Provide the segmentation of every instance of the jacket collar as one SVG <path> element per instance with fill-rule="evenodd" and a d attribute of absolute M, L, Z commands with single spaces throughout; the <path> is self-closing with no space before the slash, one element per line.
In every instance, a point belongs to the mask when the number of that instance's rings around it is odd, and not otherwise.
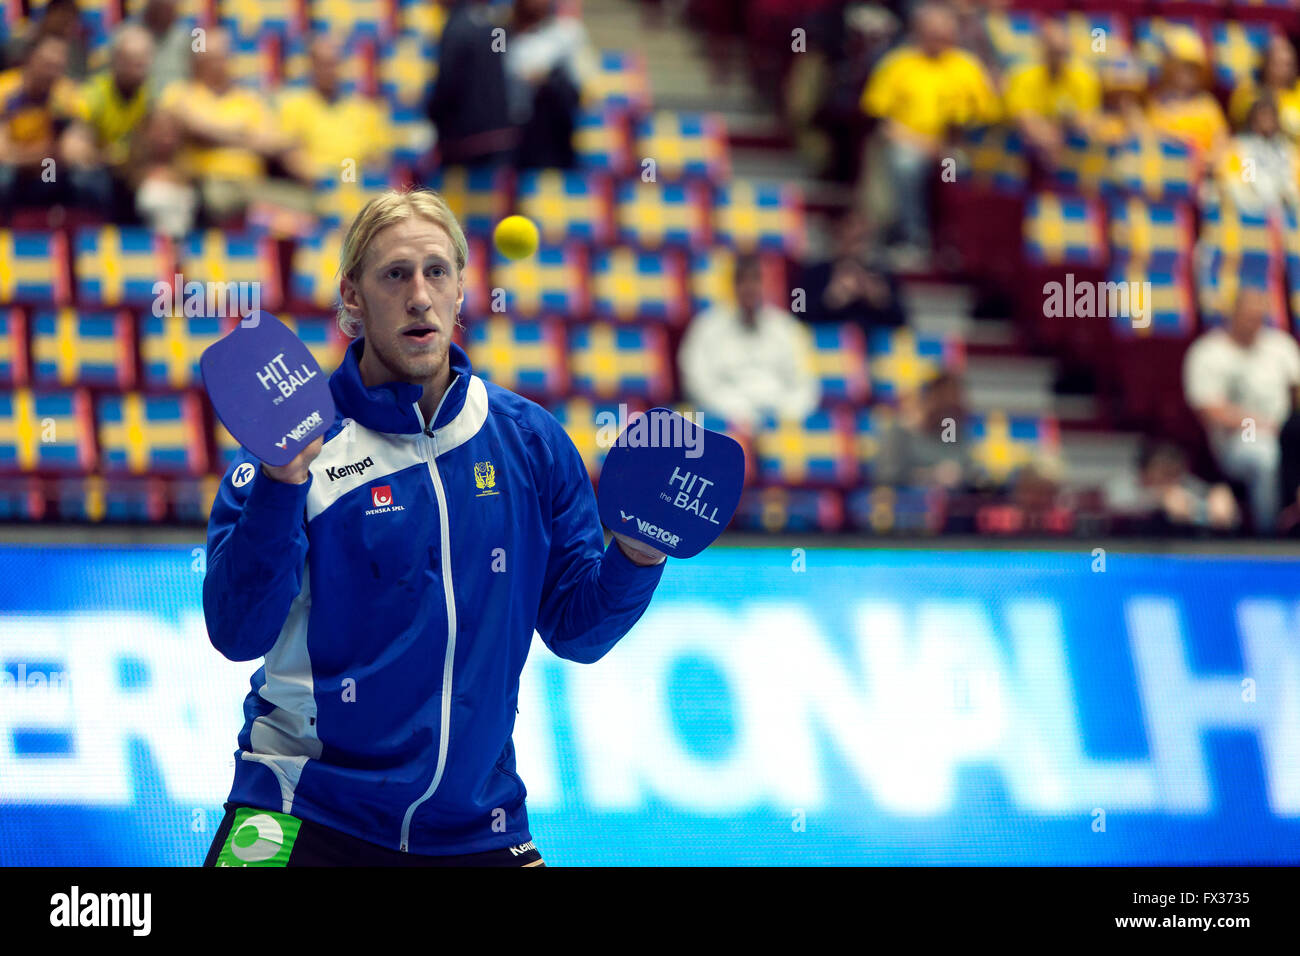
<path fill-rule="evenodd" d="M 359 337 L 347 347 L 343 362 L 330 378 L 329 385 L 337 408 L 343 416 L 352 418 L 365 427 L 378 432 L 405 434 L 419 434 L 424 424 L 417 405 L 423 394 L 424 386 L 400 381 L 385 382 L 368 389 L 362 382 L 358 365 L 364 348 L 364 337 Z M 454 342 L 449 347 L 452 380 L 439 408 L 433 427 L 443 428 L 457 419 L 466 408 L 466 399 L 473 373 L 468 357 L 462 348 Z"/>

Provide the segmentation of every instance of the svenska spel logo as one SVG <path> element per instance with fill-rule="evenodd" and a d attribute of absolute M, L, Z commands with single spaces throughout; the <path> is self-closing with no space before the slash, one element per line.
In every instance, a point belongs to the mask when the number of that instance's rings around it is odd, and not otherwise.
<path fill-rule="evenodd" d="M 393 504 L 393 498 L 391 490 L 391 486 L 386 485 L 384 486 L 377 486 L 372 488 L 372 502 L 374 507 L 385 507 Z"/>

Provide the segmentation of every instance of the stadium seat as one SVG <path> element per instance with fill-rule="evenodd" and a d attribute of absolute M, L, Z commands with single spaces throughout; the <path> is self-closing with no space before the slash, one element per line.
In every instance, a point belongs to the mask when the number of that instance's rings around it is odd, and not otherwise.
<path fill-rule="evenodd" d="M 306 0 L 220 0 L 220 22 L 231 30 L 234 35 L 244 37 L 256 37 L 270 32 L 282 38 L 300 38 L 306 31 Z"/>
<path fill-rule="evenodd" d="M 207 445 L 203 438 L 203 416 L 198 394 L 192 391 L 164 394 L 144 394 L 134 391 L 101 396 L 97 403 L 97 425 L 104 472 L 155 473 L 198 475 L 208 471 Z"/>
<path fill-rule="evenodd" d="M 822 403 L 826 408 L 841 405 L 859 405 L 867 400 L 871 391 L 868 373 L 865 337 L 858 326 L 846 324 L 821 324 L 810 327 L 813 345 L 812 360 L 815 373 L 819 379 Z"/>
<path fill-rule="evenodd" d="M 1074 264 L 1097 265 L 1103 264 L 1108 256 L 1101 205 L 1096 201 L 1041 192 L 1032 196 L 1027 206 L 1024 220 L 1025 250 L 1028 260 L 1035 264 Z"/>
<path fill-rule="evenodd" d="M 59 520 L 88 522 L 161 523 L 167 516 L 168 500 L 167 483 L 157 476 L 137 477 L 92 474 L 80 477 L 63 479 L 57 482 L 55 489 L 55 510 Z"/>
<path fill-rule="evenodd" d="M 509 260 L 498 252 L 493 253 L 490 284 L 503 292 L 504 311 L 527 319 L 547 315 L 570 319 L 581 319 L 587 314 L 588 306 L 586 252 L 578 243 L 568 243 L 555 246 L 542 245 L 532 256 L 517 260 Z"/>
<path fill-rule="evenodd" d="M 1244 82 L 1253 81 L 1255 70 L 1269 44 L 1275 28 L 1265 23 L 1244 23 L 1228 20 L 1223 20 L 1211 24 L 1211 52 L 1215 82 L 1220 88 L 1230 90 Z"/>
<path fill-rule="evenodd" d="M 657 111 L 641 120 L 636 127 L 636 149 L 639 156 L 653 161 L 656 181 L 666 183 L 686 179 L 700 179 L 714 185 L 724 184 L 730 174 L 725 128 L 721 116 L 670 111 Z"/>
<path fill-rule="evenodd" d="M 613 50 L 601 50 L 597 59 L 595 68 L 585 80 L 581 93 L 583 107 L 589 109 L 601 109 L 610 108 L 639 117 L 649 110 L 651 98 L 644 57 L 641 53 Z"/>
<path fill-rule="evenodd" d="M 844 502 L 840 492 L 833 489 L 767 487 L 747 489 L 742 495 L 731 527 L 742 530 L 772 533 L 828 533 L 841 530 L 844 523 Z"/>
<path fill-rule="evenodd" d="M 961 147 L 967 159 L 971 181 L 980 188 L 1007 193 L 1021 193 L 1028 186 L 1029 168 L 1026 148 L 1020 134 L 1008 126 L 994 125 L 966 130 L 960 137 Z"/>
<path fill-rule="evenodd" d="M 180 244 L 181 273 L 185 278 L 188 296 L 189 284 L 197 280 L 204 284 L 209 300 L 221 309 L 221 291 L 225 293 L 225 309 L 218 314 L 233 314 L 256 296 L 258 308 L 275 311 L 282 305 L 282 287 L 278 257 L 273 240 L 250 233 L 234 233 L 228 230 L 209 229 L 189 234 Z"/>
<path fill-rule="evenodd" d="M 1059 455 L 1059 431 L 1054 420 L 1044 417 L 1010 416 L 1002 412 L 993 412 L 985 414 L 970 414 L 965 423 L 965 437 L 971 444 L 971 455 L 979 482 L 1002 487 L 1014 479 L 1020 469 L 1029 465 L 1046 465 Z"/>
<path fill-rule="evenodd" d="M 291 262 L 290 289 L 290 307 L 297 309 L 334 309 L 338 299 L 338 272 L 342 249 L 343 232 L 338 229 L 322 230 L 315 235 L 302 238 L 294 246 Z"/>
<path fill-rule="evenodd" d="M 548 169 L 523 171 L 518 175 L 517 204 L 520 213 L 537 224 L 543 243 L 556 244 L 574 240 L 595 244 L 607 244 L 613 234 L 612 187 L 607 177 L 584 172 Z"/>
<path fill-rule="evenodd" d="M 345 182 L 338 174 L 322 177 L 317 180 L 314 192 L 319 223 L 322 229 L 337 229 L 345 231 L 355 217 L 369 201 L 395 185 L 388 170 L 377 169 L 355 170 L 355 178 Z"/>
<path fill-rule="evenodd" d="M 441 194 L 468 235 L 490 236 L 497 223 L 508 214 L 510 200 L 507 171 L 500 168 L 441 167 L 429 178 L 427 185 Z"/>
<path fill-rule="evenodd" d="M 791 258 L 801 258 L 804 253 L 806 228 L 804 221 L 802 199 L 796 187 L 779 183 L 758 183 L 741 180 L 733 180 L 717 190 L 714 209 L 716 239 L 731 248 L 744 252 L 769 251 L 783 254 Z"/>
<path fill-rule="evenodd" d="M 0 229 L 0 304 L 65 305 L 70 301 L 70 283 L 68 266 L 67 243 L 61 232 Z"/>
<path fill-rule="evenodd" d="M 856 458 L 852 417 L 845 409 L 816 411 L 803 420 L 779 420 L 768 417 L 755 431 L 754 444 L 758 476 L 765 483 L 790 486 L 824 486 L 849 487 L 856 483 L 858 470 Z"/>
<path fill-rule="evenodd" d="M 910 327 L 895 330 L 879 329 L 870 332 L 868 347 L 870 377 L 874 395 L 879 399 L 892 402 L 918 389 L 941 372 L 960 369 L 964 364 L 964 345 L 957 337 L 938 335 L 917 335 Z"/>
<path fill-rule="evenodd" d="M 151 306 L 159 296 L 156 287 L 160 282 L 172 285 L 176 271 L 175 247 L 172 241 L 141 227 L 105 226 L 80 230 L 76 233 L 74 266 L 78 301 L 85 306 L 110 307 L 121 305 Z"/>
<path fill-rule="evenodd" d="M 657 254 L 626 247 L 614 247 L 593 256 L 591 268 L 593 314 L 600 319 L 627 321 L 640 320 L 680 326 L 688 316 L 685 267 L 681 250 L 667 250 Z"/>
<path fill-rule="evenodd" d="M 1100 137 L 1076 128 L 1068 128 L 1065 132 L 1058 160 L 1049 173 L 1051 184 L 1057 188 L 1091 198 L 1099 196 L 1109 186 L 1110 166 L 1110 146 Z"/>
<path fill-rule="evenodd" d="M 1142 196 L 1154 202 L 1187 201 L 1194 199 L 1201 172 L 1199 159 L 1192 147 L 1182 141 L 1166 136 L 1153 134 L 1146 136 L 1136 136 L 1116 145 L 1110 153 L 1112 188 L 1123 194 Z"/>
<path fill-rule="evenodd" d="M 651 249 L 672 246 L 699 249 L 707 247 L 710 241 L 707 192 L 701 184 L 645 182 L 637 180 L 620 182 L 616 188 L 617 235 L 619 243 Z"/>
<path fill-rule="evenodd" d="M 1038 14 L 1030 10 L 1014 9 L 1010 10 L 989 12 L 984 17 L 984 25 L 990 45 L 1003 69 L 1008 70 L 1024 63 L 1035 61 L 1040 57 L 1041 50 L 1040 31 L 1041 23 Z"/>
<path fill-rule="evenodd" d="M 1148 202 L 1135 197 L 1110 201 L 1108 213 L 1112 258 L 1119 263 L 1150 267 L 1158 273 L 1176 274 L 1186 269 L 1192 250 L 1192 214 L 1189 205 L 1172 202 Z"/>
<path fill-rule="evenodd" d="M 488 380 L 542 402 L 558 399 L 567 393 L 569 384 L 563 330 L 559 323 L 553 321 L 519 322 L 506 317 L 496 315 L 469 324 L 466 332 L 467 352 L 477 374 Z"/>
<path fill-rule="evenodd" d="M 42 386 L 61 387 L 87 386 L 129 389 L 135 387 L 135 359 L 134 320 L 127 310 L 91 312 L 65 307 L 57 310 L 36 310 L 32 318 L 32 353 L 35 382 Z"/>
<path fill-rule="evenodd" d="M 573 391 L 598 399 L 609 400 L 624 397 L 641 399 L 655 405 L 668 400 L 671 394 L 671 365 L 665 332 L 660 326 L 635 326 L 598 323 L 572 329 L 569 334 L 569 366 Z"/>
<path fill-rule="evenodd" d="M 199 316 L 170 315 L 160 316 L 145 314 L 140 321 L 140 348 L 144 382 L 149 386 L 161 389 L 179 389 L 202 385 L 200 359 L 204 350 L 218 341 L 233 328 L 237 319 L 205 315 Z"/>
<path fill-rule="evenodd" d="M 1212 326 L 1222 323 L 1239 287 L 1266 289 L 1276 303 L 1269 320 L 1285 328 L 1286 300 L 1283 292 L 1284 260 L 1279 229 L 1267 214 L 1239 211 L 1231 203 L 1215 201 L 1202 206 L 1200 238 L 1195 252 L 1195 269 L 1200 317 L 1203 325 Z"/>
<path fill-rule="evenodd" d="M 611 107 L 582 108 L 576 117 L 573 144 L 579 168 L 592 171 L 622 176 L 630 174 L 633 168 L 629 126 L 627 118 Z"/>
<path fill-rule="evenodd" d="M 549 404 L 548 408 L 564 428 L 577 449 L 593 482 L 597 481 L 604 459 L 626 423 L 625 419 L 646 408 L 639 402 L 616 403 L 612 402 L 595 402 L 585 396 L 576 396 Z"/>
<path fill-rule="evenodd" d="M 697 251 L 691 258 L 690 288 L 692 308 L 697 312 L 716 304 L 729 304 L 734 302 L 734 275 L 735 253 L 720 246 Z M 764 301 L 788 305 L 790 301 L 783 261 L 779 256 L 761 255 L 760 260 L 760 279 Z"/>
<path fill-rule="evenodd" d="M 93 469 L 97 462 L 91 394 L 86 389 L 58 390 L 38 390 L 19 388 L 0 393 L 0 472 L 59 471 L 85 472 Z"/>

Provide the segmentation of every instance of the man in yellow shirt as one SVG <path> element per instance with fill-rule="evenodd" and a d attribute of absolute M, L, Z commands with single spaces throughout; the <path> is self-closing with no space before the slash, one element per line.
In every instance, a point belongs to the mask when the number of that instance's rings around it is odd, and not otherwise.
<path fill-rule="evenodd" d="M 973 55 L 956 47 L 957 23 L 950 9 L 940 3 L 919 4 L 913 15 L 912 40 L 885 55 L 873 71 L 860 98 L 863 111 L 881 121 L 870 149 L 875 158 L 866 169 L 867 178 L 886 185 L 893 215 L 878 210 L 873 218 L 891 218 L 902 244 L 895 258 L 902 267 L 919 267 L 928 256 L 930 247 L 930 212 L 927 192 L 930 176 L 952 129 L 996 121 L 999 111 L 997 95 L 981 64 Z M 873 205 L 882 205 L 886 194 L 880 194 Z"/>
<path fill-rule="evenodd" d="M 268 182 L 268 161 L 280 160 L 291 151 L 293 143 L 277 130 L 272 110 L 257 92 L 235 84 L 230 63 L 230 35 L 225 29 L 208 30 L 205 49 L 195 51 L 192 60 L 192 80 L 173 83 L 162 94 L 160 108 L 175 117 L 188 141 L 181 160 L 185 170 L 199 181 L 204 206 L 214 218 L 221 219 L 243 211 L 254 200 L 285 193 Z"/>
<path fill-rule="evenodd" d="M 1164 36 L 1165 60 L 1160 83 L 1149 111 L 1152 125 L 1158 131 L 1186 142 L 1211 164 L 1217 163 L 1227 142 L 1229 130 L 1221 107 L 1210 91 L 1208 59 L 1203 40 L 1193 29 L 1180 26 L 1169 27 Z"/>
<path fill-rule="evenodd" d="M 311 85 L 304 89 L 288 89 L 280 96 L 278 107 L 279 129 L 293 142 L 293 151 L 286 156 L 285 164 L 300 180 L 313 181 L 328 177 L 338 177 L 348 163 L 355 167 L 351 172 L 358 173 L 368 166 L 387 166 L 391 150 L 391 135 L 387 118 L 377 102 L 358 96 L 343 96 L 340 91 L 340 48 L 335 40 L 321 34 L 313 39 L 308 50 Z"/>
<path fill-rule="evenodd" d="M 1047 20 L 1041 27 L 1041 60 L 1016 67 L 1007 77 L 1004 104 L 1006 116 L 1015 123 L 1028 144 L 1050 164 L 1054 165 L 1062 147 L 1067 125 L 1086 126 L 1098 115 L 1101 103 L 1101 87 L 1097 76 L 1092 69 L 1072 56 L 1068 34 L 1059 21 Z"/>
<path fill-rule="evenodd" d="M 52 33 L 35 35 L 28 46 L 22 66 L 0 74 L 0 212 L 5 218 L 17 206 L 48 209 L 64 203 L 91 208 L 104 206 L 109 200 L 107 175 L 98 167 L 84 137 L 78 135 L 77 122 L 86 112 L 75 82 L 67 77 L 69 46 L 62 37 Z"/>

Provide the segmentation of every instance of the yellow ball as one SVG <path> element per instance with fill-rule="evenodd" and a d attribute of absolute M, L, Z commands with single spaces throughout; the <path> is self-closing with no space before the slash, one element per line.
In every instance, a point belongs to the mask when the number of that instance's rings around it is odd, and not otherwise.
<path fill-rule="evenodd" d="M 508 259 L 517 260 L 530 256 L 536 252 L 539 242 L 539 233 L 535 224 L 528 218 L 518 215 L 511 215 L 500 221 L 494 230 L 493 239 L 497 250 Z"/>

